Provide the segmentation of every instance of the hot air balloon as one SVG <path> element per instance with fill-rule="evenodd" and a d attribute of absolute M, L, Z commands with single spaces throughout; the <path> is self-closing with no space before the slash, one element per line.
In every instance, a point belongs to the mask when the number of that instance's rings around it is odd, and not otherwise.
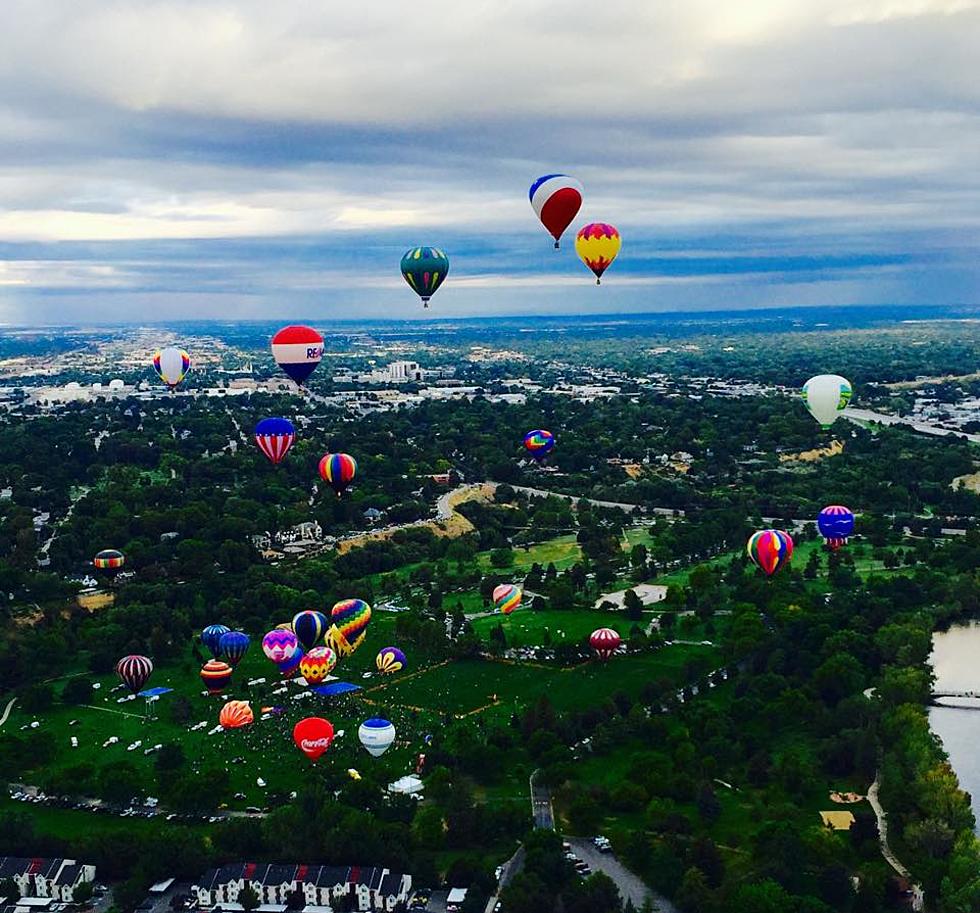
<path fill-rule="evenodd" d="M 319 464 L 319 473 L 322 479 L 330 485 L 339 498 L 343 492 L 350 484 L 356 474 L 357 464 L 354 458 L 344 453 L 325 454 Z"/>
<path fill-rule="evenodd" d="M 152 362 L 155 371 L 162 381 L 172 390 L 180 384 L 190 367 L 190 359 L 188 354 L 185 350 L 175 347 L 166 347 L 156 352 L 153 357 Z"/>
<path fill-rule="evenodd" d="M 221 638 L 231 630 L 223 624 L 213 624 L 204 628 L 200 636 L 202 642 L 208 650 L 212 653 L 212 657 L 216 659 L 221 656 L 220 645 Z"/>
<path fill-rule="evenodd" d="M 277 665 L 289 661 L 300 649 L 298 639 L 292 631 L 276 628 L 266 634 L 262 641 L 262 648 L 266 657 Z"/>
<path fill-rule="evenodd" d="M 208 661 L 201 670 L 200 675 L 201 679 L 210 694 L 220 693 L 231 681 L 233 670 L 227 663 L 217 659 Z"/>
<path fill-rule="evenodd" d="M 358 732 L 359 739 L 363 747 L 374 757 L 379 757 L 385 753 L 394 741 L 396 733 L 394 725 L 389 720 L 378 718 L 369 718 L 360 725 Z"/>
<path fill-rule="evenodd" d="M 250 644 L 250 637 L 242 631 L 229 631 L 222 635 L 219 641 L 219 654 L 232 668 L 236 667 L 246 653 Z"/>
<path fill-rule="evenodd" d="M 293 631 L 302 647 L 307 651 L 314 647 L 326 632 L 329 622 L 325 614 L 315 610 L 304 610 L 295 615 L 292 623 Z"/>
<path fill-rule="evenodd" d="M 105 549 L 98 552 L 93 561 L 93 565 L 97 570 L 101 571 L 110 577 L 115 577 L 125 564 L 125 557 L 122 552 L 115 549 Z"/>
<path fill-rule="evenodd" d="M 371 616 L 371 607 L 364 600 L 354 598 L 336 602 L 331 611 L 331 626 L 326 639 L 341 657 L 350 655 L 361 645 L 366 635 L 366 629 Z"/>
<path fill-rule="evenodd" d="M 575 243 L 575 249 L 583 263 L 596 275 L 598 286 L 604 272 L 611 264 L 621 249 L 621 238 L 617 229 L 608 223 L 590 223 L 578 231 Z"/>
<path fill-rule="evenodd" d="M 541 429 L 537 429 L 528 432 L 524 437 L 523 443 L 525 448 L 534 459 L 539 462 L 545 458 L 555 447 L 555 436 L 549 431 Z"/>
<path fill-rule="evenodd" d="M 533 182 L 529 191 L 529 198 L 533 209 L 544 226 L 555 239 L 554 248 L 558 249 L 561 236 L 578 213 L 582 203 L 583 188 L 578 181 L 564 174 L 556 174 L 543 175 Z"/>
<path fill-rule="evenodd" d="M 259 448 L 273 464 L 278 464 L 283 460 L 295 441 L 295 428 L 291 421 L 284 418 L 267 418 L 260 421 L 255 428 L 255 439 Z"/>
<path fill-rule="evenodd" d="M 852 386 L 848 380 L 838 375 L 819 375 L 810 378 L 803 386 L 802 394 L 805 405 L 824 430 L 829 429 L 840 413 L 846 408 L 852 397 Z"/>
<path fill-rule="evenodd" d="M 825 538 L 827 545 L 831 550 L 835 551 L 845 544 L 847 538 L 853 534 L 855 519 L 853 512 L 849 508 L 839 505 L 829 505 L 821 510 L 817 519 L 817 523 L 820 534 Z"/>
<path fill-rule="evenodd" d="M 406 282 L 421 298 L 423 304 L 427 309 L 430 298 L 444 281 L 449 270 L 449 258 L 442 249 L 422 246 L 410 249 L 403 256 L 401 262 L 401 272 Z"/>
<path fill-rule="evenodd" d="M 337 657 L 335 653 L 330 647 L 320 646 L 312 649 L 305 654 L 299 664 L 300 673 L 310 686 L 318 685 L 323 683 L 337 664 Z"/>
<path fill-rule="evenodd" d="M 277 664 L 280 673 L 285 677 L 291 676 L 298 671 L 305 653 L 299 648 L 293 656 Z"/>
<path fill-rule="evenodd" d="M 313 763 L 329 748 L 334 736 L 334 728 L 328 720 L 318 717 L 309 717 L 298 722 L 293 729 L 293 738 L 296 745 Z"/>
<path fill-rule="evenodd" d="M 254 723 L 254 715 L 248 701 L 233 700 L 225 703 L 219 714 L 219 724 L 226 730 L 239 728 Z"/>
<path fill-rule="evenodd" d="M 306 326 L 287 326 L 276 333 L 272 340 L 272 354 L 279 367 L 300 386 L 314 371 L 322 358 L 323 346 L 323 337 L 315 330 Z"/>
<path fill-rule="evenodd" d="M 115 670 L 122 683 L 129 689 L 132 694 L 136 694 L 142 690 L 153 670 L 153 663 L 148 657 L 134 654 L 126 656 L 119 660 L 116 665 Z"/>
<path fill-rule="evenodd" d="M 382 649 L 378 654 L 376 658 L 376 666 L 379 672 L 383 674 L 390 674 L 404 669 L 407 664 L 407 659 L 403 651 L 396 647 L 390 646 Z"/>
<path fill-rule="evenodd" d="M 596 654 L 601 660 L 606 661 L 613 655 L 618 648 L 621 642 L 621 637 L 614 629 L 608 628 L 599 628 L 590 635 L 590 645 Z"/>
<path fill-rule="evenodd" d="M 793 548 L 793 542 L 789 534 L 781 530 L 768 529 L 754 533 L 749 539 L 747 545 L 747 552 L 750 559 L 770 577 L 786 564 L 792 556 Z"/>
<path fill-rule="evenodd" d="M 512 584 L 501 584 L 494 589 L 492 595 L 493 601 L 497 609 L 504 615 L 508 615 L 520 606 L 522 598 L 522 589 Z"/>

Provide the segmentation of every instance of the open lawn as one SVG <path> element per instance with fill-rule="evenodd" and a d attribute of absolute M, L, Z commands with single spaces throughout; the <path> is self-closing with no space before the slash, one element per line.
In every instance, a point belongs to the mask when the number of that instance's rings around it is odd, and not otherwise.
<path fill-rule="evenodd" d="M 597 627 L 613 627 L 625 640 L 634 624 L 645 630 L 653 617 L 653 613 L 645 613 L 643 621 L 633 622 L 626 620 L 623 614 L 603 611 L 580 611 L 550 610 L 534 611 L 522 608 L 507 616 L 496 614 L 472 619 L 472 625 L 476 633 L 484 640 L 488 639 L 490 631 L 500 625 L 504 630 L 508 645 L 514 647 L 566 642 L 579 643 L 588 637 Z"/>
<path fill-rule="evenodd" d="M 566 569 L 580 560 L 582 556 L 581 549 L 574 534 L 569 534 L 529 546 L 528 548 L 519 547 L 514 550 L 515 562 L 511 568 L 500 570 L 504 575 L 509 571 L 520 571 L 526 573 L 536 562 L 544 567 L 553 562 L 558 570 Z M 499 570 L 490 565 L 490 552 L 481 552 L 477 557 L 480 569 L 485 573 Z"/>

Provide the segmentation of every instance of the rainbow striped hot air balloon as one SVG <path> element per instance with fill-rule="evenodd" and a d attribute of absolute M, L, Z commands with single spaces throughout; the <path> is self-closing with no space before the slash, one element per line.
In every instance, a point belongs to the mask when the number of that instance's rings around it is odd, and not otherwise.
<path fill-rule="evenodd" d="M 522 595 L 522 589 L 512 584 L 501 584 L 493 590 L 492 598 L 496 608 L 504 615 L 508 615 L 521 605 Z"/>
<path fill-rule="evenodd" d="M 285 327 L 278 331 L 272 339 L 272 354 L 279 367 L 294 381 L 300 385 L 306 381 L 321 361 L 323 350 L 323 338 L 317 331 L 307 326 L 295 325 Z"/>
<path fill-rule="evenodd" d="M 214 659 L 207 662 L 201 670 L 200 677 L 205 686 L 210 694 L 220 693 L 231 681 L 233 670 L 229 664 L 220 660 Z"/>
<path fill-rule="evenodd" d="M 325 454 L 319 464 L 319 473 L 322 479 L 332 487 L 338 498 L 356 476 L 357 464 L 353 457 L 344 453 Z"/>
<path fill-rule="evenodd" d="M 855 516 L 849 508 L 839 505 L 830 505 L 823 508 L 818 515 L 817 523 L 820 534 L 825 538 L 828 548 L 835 551 L 845 544 L 848 537 L 853 534 L 855 522 Z"/>
<path fill-rule="evenodd" d="M 327 635 L 327 640 L 341 656 L 347 656 L 359 647 L 366 636 L 366 629 L 371 616 L 371 607 L 364 600 L 353 598 L 336 602 L 331 611 L 331 627 Z"/>
<path fill-rule="evenodd" d="M 239 728 L 254 723 L 254 715 L 248 701 L 232 700 L 224 704 L 219 714 L 219 724 L 226 730 Z"/>
<path fill-rule="evenodd" d="M 536 429 L 528 432 L 524 437 L 523 442 L 525 448 L 532 457 L 537 461 L 541 461 L 554 449 L 556 441 L 554 435 L 549 431 L 541 429 Z"/>
<path fill-rule="evenodd" d="M 597 285 L 601 284 L 601 277 L 617 256 L 621 247 L 621 237 L 619 231 L 613 226 L 607 223 L 591 223 L 581 228 L 576 237 L 575 249 L 583 263 L 594 273 L 597 279 Z"/>
<path fill-rule="evenodd" d="M 407 663 L 406 657 L 403 651 L 396 647 L 390 646 L 380 650 L 376 658 L 376 666 L 379 672 L 383 674 L 390 674 L 404 669 Z"/>
<path fill-rule="evenodd" d="M 275 417 L 261 420 L 255 428 L 255 439 L 259 448 L 274 465 L 279 463 L 283 460 L 295 441 L 295 428 L 292 422 L 284 418 Z"/>
<path fill-rule="evenodd" d="M 134 694 L 140 693 L 153 670 L 153 663 L 148 657 L 140 655 L 128 655 L 119 660 L 116 665 L 115 670 L 121 682 Z"/>
<path fill-rule="evenodd" d="M 792 556 L 793 548 L 793 541 L 788 533 L 781 530 L 768 529 L 754 533 L 749 539 L 747 545 L 747 554 L 754 564 L 763 570 L 767 577 L 771 577 L 787 563 Z"/>
<path fill-rule="evenodd" d="M 554 248 L 559 249 L 560 237 L 578 213 L 582 205 L 583 187 L 578 181 L 565 174 L 552 173 L 540 177 L 530 185 L 529 198 L 535 213 L 547 230 L 555 238 Z"/>
<path fill-rule="evenodd" d="M 181 383 L 190 367 L 190 359 L 188 354 L 185 350 L 175 347 L 167 347 L 157 351 L 153 356 L 152 363 L 155 371 L 161 380 L 172 390 Z"/>
<path fill-rule="evenodd" d="M 299 666 L 301 674 L 309 686 L 320 685 L 335 667 L 337 663 L 337 656 L 330 647 L 322 646 L 311 649 L 301 660 Z"/>
<path fill-rule="evenodd" d="M 408 284 L 420 297 L 426 309 L 431 297 L 443 283 L 449 271 L 449 258 L 441 248 L 421 246 L 410 249 L 403 255 L 400 266 L 403 277 Z"/>
<path fill-rule="evenodd" d="M 307 652 L 311 649 L 325 636 L 329 623 L 327 616 L 323 613 L 313 610 L 303 610 L 293 617 L 292 628 L 299 642 Z"/>
<path fill-rule="evenodd" d="M 105 549 L 97 553 L 93 560 L 93 566 L 98 570 L 103 571 L 113 576 L 119 572 L 125 564 L 125 557 L 122 552 L 115 549 Z"/>

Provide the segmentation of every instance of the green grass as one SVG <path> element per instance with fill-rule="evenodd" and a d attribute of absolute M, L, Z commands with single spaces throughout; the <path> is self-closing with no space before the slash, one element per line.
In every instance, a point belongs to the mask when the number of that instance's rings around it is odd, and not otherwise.
<path fill-rule="evenodd" d="M 505 569 L 496 569 L 490 564 L 490 552 L 481 552 L 476 556 L 480 570 L 485 573 L 498 572 L 505 574 L 511 571 L 521 571 L 527 573 L 535 562 L 546 568 L 549 563 L 554 563 L 558 570 L 564 570 L 581 560 L 582 552 L 574 533 L 529 546 L 526 550 L 521 547 L 514 549 L 515 562 L 512 567 Z"/>
<path fill-rule="evenodd" d="M 625 619 L 622 613 L 597 610 L 551 610 L 533 611 L 522 608 L 507 616 L 498 614 L 472 619 L 472 626 L 481 639 L 487 640 L 491 630 L 502 625 L 509 646 L 527 646 L 540 645 L 546 642 L 545 632 L 549 632 L 551 644 L 564 642 L 579 643 L 598 627 L 611 627 L 625 639 L 635 623 L 645 630 L 653 616 L 648 612 L 642 621 L 633 623 Z"/>

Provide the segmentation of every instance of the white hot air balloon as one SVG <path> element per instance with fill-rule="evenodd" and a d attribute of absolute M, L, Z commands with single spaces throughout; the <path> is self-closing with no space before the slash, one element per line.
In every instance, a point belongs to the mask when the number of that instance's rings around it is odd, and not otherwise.
<path fill-rule="evenodd" d="M 838 375 L 819 375 L 811 378 L 803 385 L 802 394 L 805 405 L 816 420 L 826 429 L 830 427 L 839 415 L 847 406 L 852 396 L 852 386 L 848 380 Z"/>
<path fill-rule="evenodd" d="M 379 757 L 384 754 L 394 741 L 396 732 L 394 726 L 390 721 L 379 718 L 370 718 L 361 724 L 358 731 L 360 742 L 372 756 Z"/>
<path fill-rule="evenodd" d="M 152 361 L 154 369 L 160 378 L 171 390 L 180 384 L 190 367 L 190 358 L 185 350 L 172 346 L 161 349 L 154 354 Z"/>

